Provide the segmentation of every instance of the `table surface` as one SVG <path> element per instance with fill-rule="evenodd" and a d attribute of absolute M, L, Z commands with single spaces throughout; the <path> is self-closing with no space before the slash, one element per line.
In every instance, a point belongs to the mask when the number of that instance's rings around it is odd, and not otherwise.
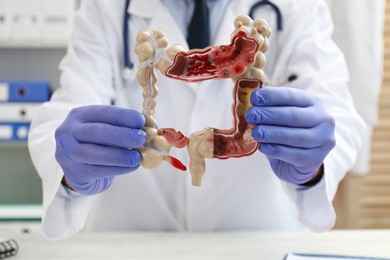
<path fill-rule="evenodd" d="M 378 257 L 390 257 L 390 230 L 379 230 L 331 231 L 323 233 L 299 232 L 239 232 L 197 233 L 81 233 L 67 240 L 53 242 L 45 240 L 37 229 L 23 232 L 19 229 L 0 227 L 0 237 L 15 238 L 19 244 L 20 249 L 17 256 L 10 258 L 15 260 L 22 259 L 34 260 L 57 259 L 125 259 L 150 260 L 155 259 L 200 260 L 209 259 L 228 260 L 232 259 L 243 260 L 249 259 L 264 260 L 282 260 L 287 252 L 331 254 Z"/>

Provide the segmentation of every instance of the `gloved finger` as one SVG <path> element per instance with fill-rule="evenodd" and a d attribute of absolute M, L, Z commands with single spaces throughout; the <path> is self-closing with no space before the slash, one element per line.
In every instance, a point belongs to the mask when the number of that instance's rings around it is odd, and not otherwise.
<path fill-rule="evenodd" d="M 109 176 L 111 177 L 108 177 L 97 179 L 93 181 L 81 182 L 83 181 L 75 180 L 71 179 L 70 181 L 68 178 L 68 183 L 69 183 L 71 187 L 79 193 L 85 195 L 92 195 L 100 193 L 108 189 L 111 185 L 114 178 L 114 176 Z"/>
<path fill-rule="evenodd" d="M 315 170 L 302 172 L 301 170 L 297 169 L 297 167 L 291 164 L 275 159 L 269 158 L 270 162 L 272 168 L 275 173 L 280 179 L 289 183 L 298 184 L 302 184 L 307 182 L 311 180 L 317 169 Z"/>
<path fill-rule="evenodd" d="M 312 127 L 316 126 L 321 123 L 328 120 L 332 120 L 332 118 L 321 109 L 317 109 L 313 106 L 309 107 L 293 107 L 281 106 L 279 107 L 252 107 L 247 110 L 245 117 L 249 124 L 276 125 L 280 126 L 297 127 Z"/>
<path fill-rule="evenodd" d="M 137 150 L 133 150 L 122 148 L 106 146 L 86 143 L 80 143 L 76 148 L 75 146 L 72 150 L 68 150 L 67 156 L 72 160 L 80 163 L 92 165 L 107 166 L 133 167 L 135 167 L 139 165 L 141 161 L 141 155 Z"/>
<path fill-rule="evenodd" d="M 101 144 L 110 146 L 114 146 L 126 148 L 138 148 L 142 146 L 145 142 L 146 138 L 146 134 L 143 130 L 124 127 L 116 126 L 111 125 L 102 123 L 86 123 L 77 125 L 73 131 L 73 135 L 76 140 L 82 143 L 88 143 Z"/>
<path fill-rule="evenodd" d="M 333 131 L 329 131 L 328 127 L 321 125 L 311 128 L 296 128 L 276 126 L 260 125 L 253 128 L 252 135 L 255 140 L 261 143 L 279 144 L 292 147 L 305 148 L 313 148 L 322 146 L 325 142 L 334 142 L 334 138 Z"/>
<path fill-rule="evenodd" d="M 259 150 L 268 157 L 286 162 L 291 164 L 299 168 L 303 172 L 307 172 L 316 170 L 322 163 L 324 159 L 332 147 L 322 147 L 324 146 L 313 148 L 303 148 L 291 147 L 277 144 L 261 143 Z"/>
<path fill-rule="evenodd" d="M 83 165 L 82 167 L 78 167 L 77 170 L 73 169 L 71 177 L 69 174 L 65 176 L 70 183 L 73 187 L 75 182 L 80 183 L 84 182 L 87 183 L 101 178 L 114 177 L 120 175 L 126 174 L 130 172 L 134 171 L 139 168 L 139 165 L 130 167 L 111 166 L 91 165 Z"/>
<path fill-rule="evenodd" d="M 305 107 L 314 105 L 315 102 L 318 102 L 318 99 L 309 93 L 303 90 L 287 87 L 266 87 L 257 90 L 252 93 L 250 99 L 253 106 L 290 106 Z"/>
<path fill-rule="evenodd" d="M 126 109 L 114 106 L 102 105 L 89 105 L 87 106 L 79 107 L 72 110 L 69 115 L 71 116 L 75 116 L 82 122 L 99 122 L 113 125 L 126 127 L 140 129 L 144 127 L 145 123 L 145 119 L 143 115 L 137 111 L 130 109 Z"/>

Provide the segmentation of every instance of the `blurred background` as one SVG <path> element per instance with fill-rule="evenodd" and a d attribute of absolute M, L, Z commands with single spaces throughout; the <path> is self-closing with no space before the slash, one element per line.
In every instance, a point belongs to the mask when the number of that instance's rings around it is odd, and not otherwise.
<path fill-rule="evenodd" d="M 59 75 L 58 64 L 66 52 L 66 47 L 69 39 L 72 23 L 72 18 L 80 3 L 76 0 L 0 0 L 0 167 L 0 224 L 8 224 L 12 222 L 40 222 L 42 207 L 42 193 L 40 179 L 31 162 L 26 143 L 29 123 L 40 103 L 48 99 L 52 91 L 59 86 Z M 34 93 L 28 91 L 34 87 Z"/>
<path fill-rule="evenodd" d="M 363 175 L 352 173 L 348 174 L 339 187 L 334 203 L 337 214 L 337 221 L 336 228 L 359 229 L 369 229 L 390 228 L 390 1 L 386 0 L 383 4 L 376 1 L 365 1 L 380 5 L 376 8 L 380 13 L 374 17 L 374 24 L 367 22 L 371 27 L 370 30 L 376 31 L 378 27 L 375 22 L 383 23 L 383 27 L 381 33 L 383 37 L 378 39 L 383 42 L 383 51 L 379 57 L 382 58 L 383 63 L 382 67 L 383 75 L 381 82 L 377 100 L 374 104 L 377 108 L 377 117 L 373 124 L 371 140 L 371 146 L 363 148 L 370 152 L 369 157 L 369 167 L 363 170 Z M 382 47 L 378 45 L 365 46 L 367 52 L 375 52 Z M 365 88 L 369 91 L 375 92 L 377 90 L 371 85 L 366 85 Z M 373 8 L 367 5 L 367 11 L 374 15 Z M 365 65 L 368 67 L 376 64 L 371 64 L 368 60 Z M 362 37 L 365 37 L 365 28 L 362 28 Z M 380 9 L 384 9 L 384 18 L 381 17 L 382 13 Z M 353 19 L 360 19 L 357 15 Z M 364 77 L 369 77 L 373 75 L 369 74 Z M 355 44 L 361 44 L 357 40 Z M 365 71 L 360 71 L 364 75 Z M 355 102 L 357 107 L 359 103 Z"/>
<path fill-rule="evenodd" d="M 72 18 L 82 0 L 0 0 L 0 221 L 0 225 L 12 222 L 39 223 L 42 210 L 41 202 L 42 198 L 40 180 L 30 160 L 26 142 L 29 123 L 38 104 L 48 98 L 47 92 L 53 92 L 59 85 L 59 75 L 58 65 L 65 53 L 72 26 Z M 336 229 L 355 229 L 390 228 L 390 7 L 390 0 L 325 0 L 330 8 L 335 24 L 334 39 L 345 54 L 351 75 L 350 89 L 358 111 L 369 126 L 364 145 L 360 153 L 358 163 L 342 182 L 334 202 L 337 214 Z M 34 83 L 42 90 L 40 95 L 32 95 L 27 91 Z M 15 97 L 11 95 L 7 88 L 17 92 Z"/>

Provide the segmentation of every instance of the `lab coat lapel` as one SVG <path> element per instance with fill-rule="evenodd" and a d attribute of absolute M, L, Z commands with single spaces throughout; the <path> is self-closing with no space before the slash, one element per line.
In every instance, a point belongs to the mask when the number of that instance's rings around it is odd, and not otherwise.
<path fill-rule="evenodd" d="M 234 29 L 234 21 L 237 16 L 241 15 L 245 15 L 248 13 L 249 7 L 247 7 L 247 3 L 244 2 L 246 1 L 239 1 L 235 0 L 237 1 L 231 1 L 228 5 L 226 9 L 225 15 L 223 17 L 220 23 L 220 29 L 217 33 L 212 43 L 213 45 L 217 45 L 226 44 L 230 43 L 230 37 Z"/>
<path fill-rule="evenodd" d="M 183 115 L 183 109 L 176 109 L 179 108 L 186 108 L 191 109 L 196 91 L 193 88 L 193 84 L 177 80 L 171 79 L 158 73 L 157 87 L 161 90 L 157 98 L 157 104 L 155 114 L 157 121 L 164 125 L 178 125 L 183 126 L 179 129 L 187 134 L 190 122 L 186 122 L 190 119 L 188 117 L 189 112 Z M 188 45 L 184 36 L 171 13 L 162 2 L 161 0 L 132 0 L 127 12 L 128 11 L 132 17 L 136 16 L 145 19 L 146 23 L 143 29 L 148 31 L 156 29 L 162 29 L 169 39 L 170 45 L 179 44 L 188 50 Z M 167 117 L 168 113 L 172 116 Z"/>
<path fill-rule="evenodd" d="M 197 99 L 198 101 L 195 108 L 197 112 L 192 117 L 197 118 L 197 122 L 194 126 L 194 130 L 200 126 L 205 127 L 210 126 L 214 126 L 218 128 L 230 128 L 232 119 L 230 117 L 232 98 L 232 91 L 234 83 L 228 79 L 226 80 L 209 80 L 204 82 L 199 86 L 197 86 Z M 237 16 L 247 13 L 245 6 L 241 1 L 231 1 L 226 8 L 226 11 L 220 23 L 221 24 L 220 29 L 212 40 L 212 45 L 218 46 L 219 45 L 230 44 L 230 38 L 234 28 L 234 21 Z"/>
<path fill-rule="evenodd" d="M 128 12 L 132 15 L 134 15 L 148 19 L 150 19 L 147 30 L 162 29 L 167 35 L 171 45 L 175 44 L 179 44 L 188 49 L 187 41 L 177 25 L 171 13 L 161 1 L 162 0 L 133 0 L 128 8 Z"/>

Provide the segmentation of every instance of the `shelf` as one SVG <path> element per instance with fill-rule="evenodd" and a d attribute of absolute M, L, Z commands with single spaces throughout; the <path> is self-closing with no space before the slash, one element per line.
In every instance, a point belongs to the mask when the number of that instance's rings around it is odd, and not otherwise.
<path fill-rule="evenodd" d="M 30 40 L 0 40 L 0 48 L 31 48 L 35 49 L 44 48 L 66 48 L 68 44 L 68 40 L 51 40 L 53 41 L 45 40 L 32 40 L 28 39 Z"/>
<path fill-rule="evenodd" d="M 27 148 L 27 142 L 23 141 L 0 141 L 0 149 L 5 148 Z"/>
<path fill-rule="evenodd" d="M 0 221 L 13 221 L 17 220 L 20 221 L 25 220 L 29 221 L 34 220 L 40 220 L 42 215 L 43 209 L 42 205 L 26 204 L 18 204 L 14 205 L 0 205 Z"/>

